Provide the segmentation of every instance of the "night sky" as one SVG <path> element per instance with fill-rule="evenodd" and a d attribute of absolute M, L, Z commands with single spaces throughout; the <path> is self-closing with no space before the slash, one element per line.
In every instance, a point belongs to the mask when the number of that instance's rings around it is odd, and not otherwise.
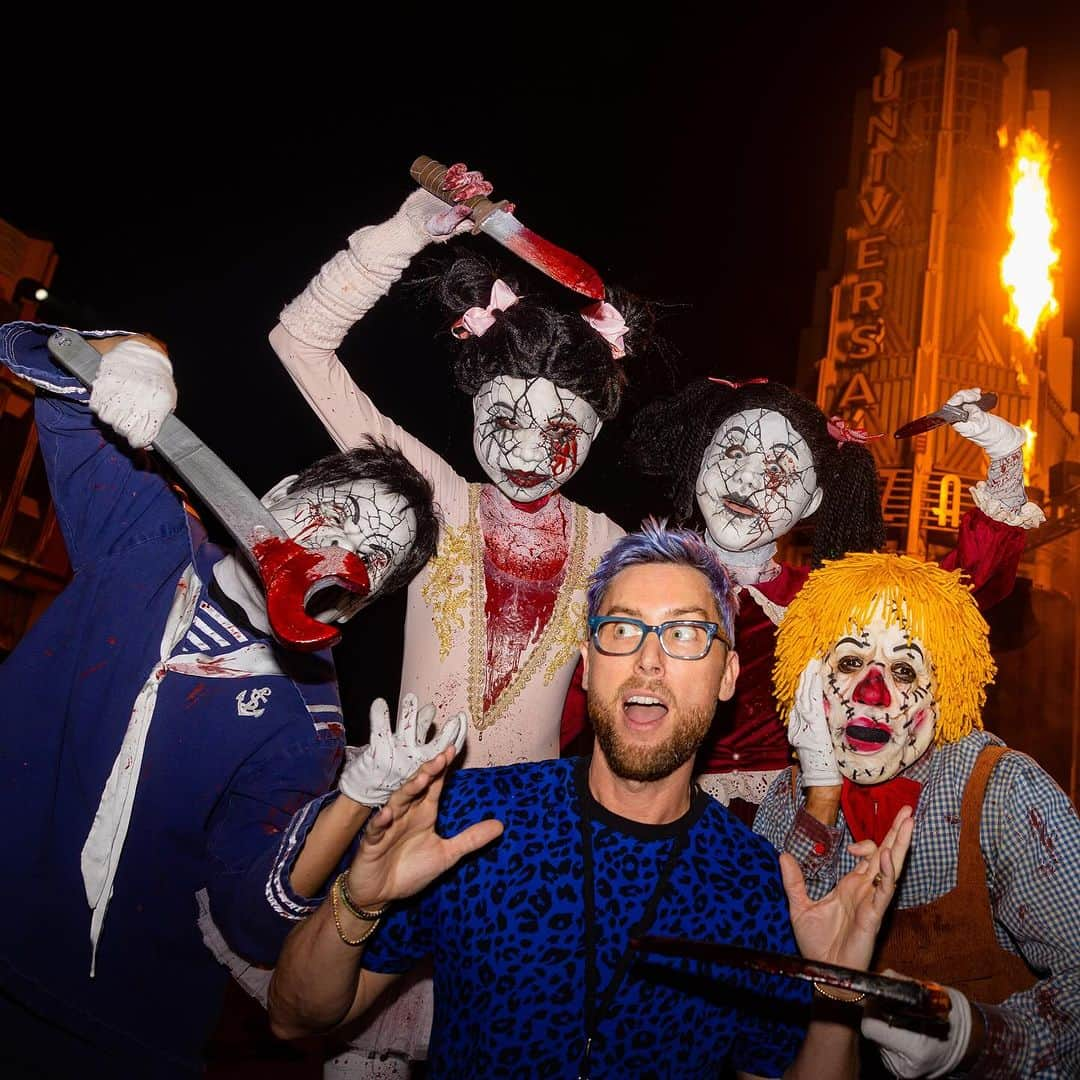
<path fill-rule="evenodd" d="M 550 5 L 449 10 L 438 22 L 411 9 L 394 25 L 361 7 L 345 21 L 322 21 L 315 5 L 255 26 L 227 31 L 194 8 L 158 10 L 152 42 L 140 25 L 82 42 L 46 43 L 41 24 L 24 52 L 5 48 L 7 160 L 0 178 L 0 218 L 55 243 L 61 259 L 52 290 L 65 320 L 77 325 L 149 330 L 169 343 L 180 389 L 179 415 L 259 491 L 333 447 L 277 364 L 265 340 L 278 312 L 354 228 L 387 217 L 412 188 L 407 166 L 418 153 L 482 169 L 527 225 L 585 257 L 605 276 L 664 304 L 663 332 L 682 353 L 677 379 L 708 373 L 792 378 L 800 330 L 810 319 L 815 272 L 827 262 L 834 192 L 846 179 L 854 94 L 876 74 L 881 46 L 910 55 L 943 41 L 945 4 L 918 0 L 894 5 L 840 3 L 794 18 L 767 4 L 720 16 L 720 5 L 650 5 L 628 19 L 615 4 L 587 17 Z M 454 389 L 434 315 L 396 296 L 369 316 L 341 350 L 354 375 L 380 406 L 475 480 L 482 475 L 471 453 L 469 402 Z M 1075 2 L 971 3 L 974 24 L 998 26 L 1001 50 L 1029 47 L 1029 84 L 1052 91 L 1052 137 L 1060 144 L 1053 174 L 1065 256 L 1067 329 L 1080 339 L 1080 179 L 1080 12 Z M 621 477 L 617 462 L 624 420 L 609 424 L 568 495 L 631 526 L 657 499 L 639 480 Z M 383 637 L 397 645 L 402 604 L 385 601 L 342 648 L 343 668 L 364 671 Z M 343 672 L 346 693 L 396 692 L 396 679 L 357 685 Z M 644 397 L 656 378 L 630 369 Z"/>

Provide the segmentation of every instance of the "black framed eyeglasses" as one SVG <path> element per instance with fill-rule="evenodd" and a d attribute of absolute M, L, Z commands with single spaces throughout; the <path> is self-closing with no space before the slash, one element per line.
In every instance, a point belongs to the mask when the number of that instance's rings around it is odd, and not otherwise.
<path fill-rule="evenodd" d="M 641 620 L 625 616 L 590 616 L 588 622 L 591 639 L 598 652 L 604 655 L 617 656 L 632 655 L 640 649 L 649 633 L 655 633 L 665 654 L 675 659 L 696 660 L 704 658 L 717 638 L 730 649 L 730 644 L 716 622 L 695 620 L 671 620 L 658 625 L 650 625 Z"/>

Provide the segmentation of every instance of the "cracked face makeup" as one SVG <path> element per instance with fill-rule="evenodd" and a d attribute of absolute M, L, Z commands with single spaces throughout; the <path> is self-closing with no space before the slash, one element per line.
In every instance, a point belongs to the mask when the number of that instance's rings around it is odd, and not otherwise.
<path fill-rule="evenodd" d="M 591 405 L 573 392 L 557 386 L 548 379 L 499 376 L 483 385 L 473 399 L 474 417 L 474 451 L 484 471 L 501 493 L 515 502 L 529 503 L 551 494 L 574 475 L 582 465 L 602 424 Z"/>
<path fill-rule="evenodd" d="M 933 741 L 938 718 L 936 677 L 925 647 L 906 630 L 902 610 L 891 604 L 892 611 L 877 615 L 869 624 L 837 640 L 823 663 L 825 709 L 840 773 L 857 784 L 876 784 L 893 778 L 922 756 Z"/>
<path fill-rule="evenodd" d="M 721 549 L 735 552 L 750 551 L 771 543 L 791 530 L 799 521 L 817 509 L 822 497 L 809 445 L 782 414 L 771 410 L 749 409 L 729 416 L 717 429 L 702 459 L 694 493 L 712 541 Z"/>
<path fill-rule="evenodd" d="M 339 546 L 360 556 L 365 563 L 371 584 L 371 592 L 362 598 L 337 588 L 322 589 L 314 596 L 308 608 L 309 613 L 324 622 L 344 623 L 373 598 L 391 570 L 401 563 L 416 537 L 417 528 L 415 515 L 404 496 L 390 491 L 376 481 L 363 479 L 303 489 L 290 493 L 286 489 L 296 477 L 287 477 L 261 500 L 290 538 L 309 549 Z"/>

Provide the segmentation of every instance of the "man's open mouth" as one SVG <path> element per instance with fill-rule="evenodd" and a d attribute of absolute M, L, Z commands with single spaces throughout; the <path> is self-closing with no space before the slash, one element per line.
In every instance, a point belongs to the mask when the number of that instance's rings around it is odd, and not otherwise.
<path fill-rule="evenodd" d="M 876 724 L 871 721 L 862 720 L 849 723 L 845 729 L 845 740 L 852 750 L 857 753 L 876 753 L 891 741 L 893 734 L 891 728 L 883 724 Z"/>
<path fill-rule="evenodd" d="M 649 694 L 637 693 L 626 697 L 623 702 L 623 709 L 624 715 L 631 725 L 641 727 L 648 727 L 663 719 L 669 710 L 667 704 L 657 697 Z"/>

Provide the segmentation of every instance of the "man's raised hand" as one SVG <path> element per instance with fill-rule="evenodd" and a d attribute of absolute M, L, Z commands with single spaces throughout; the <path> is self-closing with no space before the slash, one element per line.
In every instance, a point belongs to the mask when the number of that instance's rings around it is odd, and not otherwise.
<path fill-rule="evenodd" d="M 803 876 L 795 859 L 788 852 L 780 855 L 780 869 L 788 898 L 792 926 L 801 952 L 807 958 L 865 970 L 870 963 L 877 933 L 893 895 L 911 841 L 913 822 L 911 808 L 902 807 L 880 847 L 868 840 L 853 845 L 848 849 L 860 858 L 858 865 L 841 879 L 833 890 L 816 902 L 807 895 Z"/>
<path fill-rule="evenodd" d="M 451 746 L 420 766 L 415 775 L 395 791 L 387 803 L 369 819 L 361 842 L 348 873 L 348 892 L 354 903 L 367 910 L 377 910 L 392 901 L 412 896 L 456 864 L 460 859 L 496 839 L 503 831 L 503 824 L 496 820 L 482 820 L 450 838 L 440 837 L 435 829 L 439 801 L 448 768 L 458 750 Z"/>

